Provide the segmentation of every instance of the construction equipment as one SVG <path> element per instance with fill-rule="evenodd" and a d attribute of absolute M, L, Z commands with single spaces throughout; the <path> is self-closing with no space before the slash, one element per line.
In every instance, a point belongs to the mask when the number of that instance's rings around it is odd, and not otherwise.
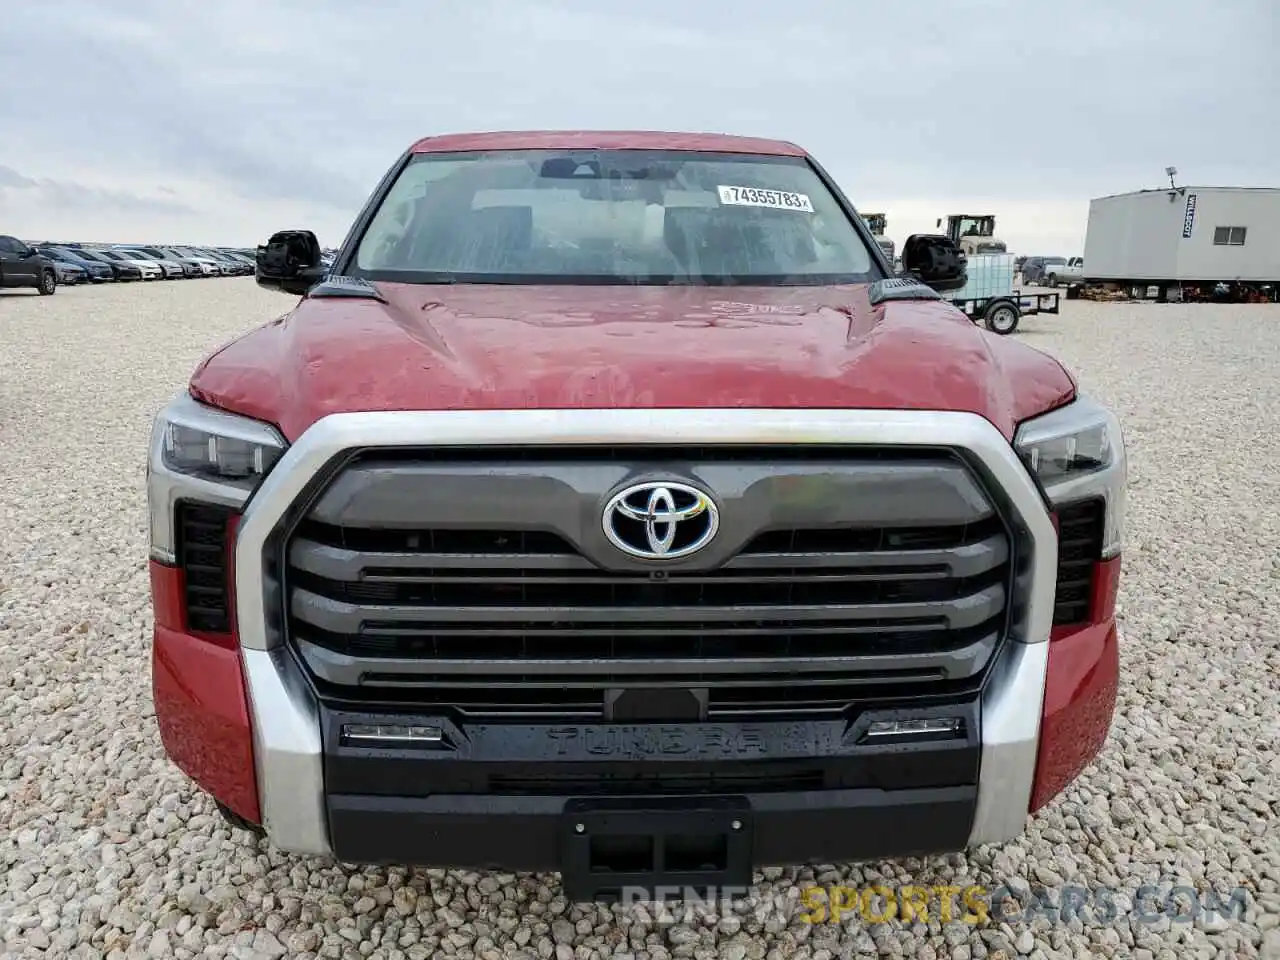
<path fill-rule="evenodd" d="M 995 216 L 986 214 L 959 214 L 946 217 L 946 235 L 962 249 L 967 256 L 1006 254 L 1007 248 L 1004 242 L 995 237 Z M 943 219 L 938 219 L 936 225 L 940 229 L 943 224 Z"/>
<path fill-rule="evenodd" d="M 887 225 L 886 215 L 882 213 L 862 214 L 864 220 L 879 246 L 890 263 L 894 262 L 896 249 L 893 241 L 884 235 Z"/>

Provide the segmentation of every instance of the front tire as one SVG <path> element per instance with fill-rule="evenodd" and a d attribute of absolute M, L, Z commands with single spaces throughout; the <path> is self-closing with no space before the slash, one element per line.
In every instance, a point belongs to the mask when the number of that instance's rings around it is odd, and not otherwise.
<path fill-rule="evenodd" d="M 57 278 L 54 270 L 44 270 L 41 275 L 38 287 L 38 291 L 41 296 L 48 296 L 54 294 L 57 288 Z"/>
<path fill-rule="evenodd" d="M 985 325 L 989 331 L 1004 336 L 1012 334 L 1018 327 L 1020 320 L 1020 313 L 1015 305 L 1007 301 L 1000 301 L 988 307 L 984 317 Z"/>

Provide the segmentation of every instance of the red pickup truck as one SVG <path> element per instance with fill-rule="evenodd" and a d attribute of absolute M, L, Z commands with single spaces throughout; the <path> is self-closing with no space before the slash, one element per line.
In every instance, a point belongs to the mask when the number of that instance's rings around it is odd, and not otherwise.
<path fill-rule="evenodd" d="M 560 871 L 570 899 L 612 899 L 631 890 L 745 888 L 755 866 L 928 854 L 1011 839 L 1096 756 L 1109 730 L 1117 692 L 1116 595 L 1125 500 L 1125 455 L 1119 425 L 1051 356 L 981 330 L 936 293 L 961 282 L 921 243 L 896 277 L 864 223 L 821 165 L 792 143 L 716 135 L 528 132 L 440 136 L 414 143 L 381 182 L 329 267 L 313 233 L 285 230 L 258 250 L 258 283 L 301 298 L 287 314 L 213 353 L 157 420 L 149 459 L 154 702 L 165 749 L 236 824 L 263 832 L 280 849 L 353 861 Z"/>

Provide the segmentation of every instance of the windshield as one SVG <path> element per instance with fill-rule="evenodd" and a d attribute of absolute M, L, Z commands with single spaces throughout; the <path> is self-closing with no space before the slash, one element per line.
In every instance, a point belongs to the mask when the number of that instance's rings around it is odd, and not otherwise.
<path fill-rule="evenodd" d="M 958 231 L 961 236 L 970 236 L 991 237 L 994 232 L 994 220 L 990 217 L 959 217 Z"/>
<path fill-rule="evenodd" d="M 802 158 L 658 151 L 523 151 L 416 155 L 384 198 L 359 244 L 350 273 L 370 279 L 425 283 L 574 283 L 791 285 L 860 282 L 880 277 L 868 251 L 843 208 Z"/>

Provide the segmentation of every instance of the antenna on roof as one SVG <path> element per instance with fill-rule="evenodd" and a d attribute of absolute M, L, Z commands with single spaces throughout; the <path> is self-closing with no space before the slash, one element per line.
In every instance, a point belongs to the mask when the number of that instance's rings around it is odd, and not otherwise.
<path fill-rule="evenodd" d="M 1178 172 L 1175 166 L 1169 166 L 1165 168 L 1165 174 L 1169 177 L 1171 190 L 1176 188 L 1175 178 Z"/>

